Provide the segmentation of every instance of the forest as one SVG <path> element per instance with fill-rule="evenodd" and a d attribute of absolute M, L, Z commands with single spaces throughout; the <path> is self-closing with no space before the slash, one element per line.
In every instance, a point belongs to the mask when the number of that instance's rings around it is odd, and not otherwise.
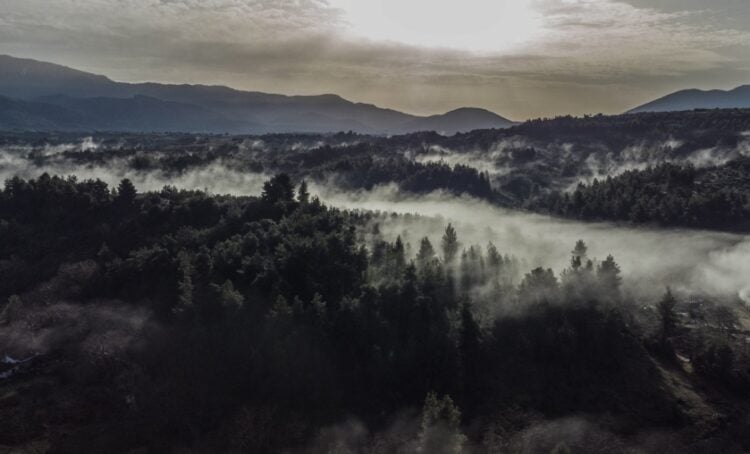
<path fill-rule="evenodd" d="M 750 0 L 17 0 L 0 0 L 0 454 L 750 454 Z"/>
<path fill-rule="evenodd" d="M 579 183 L 573 192 L 553 192 L 529 201 L 528 205 L 532 210 L 546 212 L 561 216 L 592 221 L 615 220 L 639 224 L 648 223 L 670 226 L 747 231 L 750 227 L 750 214 L 748 196 L 750 192 L 750 158 L 741 158 L 721 166 L 697 169 L 692 164 L 682 165 L 667 163 L 641 170 L 630 170 L 613 178 L 609 177 L 601 181 L 595 178 L 590 184 Z"/>
<path fill-rule="evenodd" d="M 334 208 L 310 192 L 310 181 L 281 172 L 264 179 L 257 195 L 223 195 L 169 186 L 143 191 L 127 178 L 116 183 L 44 174 L 33 178 L 9 177 L 0 193 L 0 354 L 0 439 L 3 445 L 54 452 L 361 452 L 365 453 L 554 452 L 741 452 L 749 449 L 750 358 L 744 328 L 748 314 L 739 300 L 721 300 L 664 288 L 654 300 L 635 299 L 625 288 L 627 272 L 613 255 L 591 256 L 585 237 L 573 242 L 563 270 L 530 264 L 513 250 L 500 250 L 495 244 L 471 244 L 451 222 L 440 226 L 441 234 L 414 242 L 387 232 L 404 214 Z M 640 176 L 637 172 L 576 189 L 588 203 Z M 646 172 L 665 172 L 676 189 L 713 177 L 662 167 Z M 79 150 L 64 159 L 114 159 L 92 150 Z M 140 159 L 144 155 L 127 151 L 117 159 Z M 155 159 L 178 159 L 169 153 Z"/>
<path fill-rule="evenodd" d="M 0 135 L 1 179 L 18 175 L 34 179 L 43 173 L 101 178 L 113 186 L 125 177 L 152 191 L 166 185 L 240 195 L 258 194 L 263 180 L 281 172 L 332 192 L 358 192 L 393 186 L 403 195 L 423 195 L 437 192 L 480 199 L 499 207 L 536 212 L 574 219 L 642 225 L 697 228 L 746 233 L 750 228 L 750 110 L 727 109 L 663 113 L 647 113 L 612 116 L 563 117 L 534 120 L 506 129 L 480 130 L 446 137 L 429 131 L 397 136 L 370 136 L 353 133 L 323 134 L 271 134 L 260 136 L 101 133 L 97 134 L 10 132 Z"/>

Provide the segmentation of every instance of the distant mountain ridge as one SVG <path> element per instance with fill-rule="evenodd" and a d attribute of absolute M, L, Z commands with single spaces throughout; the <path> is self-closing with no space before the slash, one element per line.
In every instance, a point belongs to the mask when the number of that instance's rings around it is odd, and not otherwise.
<path fill-rule="evenodd" d="M 333 132 L 346 131 L 375 134 L 397 134 L 426 130 L 449 134 L 477 129 L 504 128 L 514 125 L 512 121 L 484 109 L 462 108 L 440 115 L 421 117 L 362 103 L 355 103 L 333 94 L 313 96 L 290 96 L 238 90 L 223 86 L 162 84 L 156 83 L 119 83 L 105 77 L 46 62 L 0 55 L 0 97 L 0 129 L 116 130 L 149 132 L 160 131 L 235 133 Z"/>
<path fill-rule="evenodd" d="M 736 108 L 750 108 L 750 85 L 744 85 L 731 90 L 705 90 L 691 89 L 678 91 L 643 105 L 630 110 L 626 113 L 681 111 L 699 109 Z"/>

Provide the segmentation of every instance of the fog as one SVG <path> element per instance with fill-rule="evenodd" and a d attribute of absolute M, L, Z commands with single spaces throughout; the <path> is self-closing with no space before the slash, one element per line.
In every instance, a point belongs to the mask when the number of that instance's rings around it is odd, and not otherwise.
<path fill-rule="evenodd" d="M 480 199 L 439 191 L 424 195 L 407 194 L 395 184 L 377 186 L 370 190 L 342 190 L 331 174 L 329 182 L 308 181 L 310 193 L 325 203 L 343 209 L 378 213 L 360 231 L 369 233 L 376 223 L 383 238 L 393 242 L 399 235 L 406 245 L 407 256 L 415 257 L 421 237 L 429 237 L 437 251 L 447 223 L 454 225 L 462 247 L 495 245 L 501 254 L 519 258 L 524 273 L 538 266 L 553 269 L 557 275 L 570 266 L 571 251 L 578 239 L 587 242 L 589 258 L 602 260 L 611 253 L 622 269 L 624 296 L 642 306 L 656 303 L 669 285 L 682 299 L 709 298 L 716 302 L 743 302 L 750 307 L 750 236 L 701 230 L 644 228 L 606 223 L 584 223 L 498 207 Z M 0 314 L 0 351 L 5 370 L 0 370 L 0 380 L 11 379 L 53 357 L 52 353 L 62 349 L 89 364 L 98 364 L 133 353 L 142 345 L 155 345 L 149 335 L 163 330 L 148 310 L 129 306 L 120 301 L 100 301 L 87 305 L 76 305 L 83 283 L 100 271 L 94 261 L 65 264 L 52 279 L 32 291 L 15 297 Z M 100 160 L 86 158 L 86 164 L 76 164 L 75 158 L 61 153 L 71 149 L 96 153 L 103 149 L 89 138 L 79 144 L 34 148 L 23 147 L 0 149 L 0 178 L 35 178 L 44 173 L 88 179 L 101 179 L 114 188 L 124 177 L 132 180 L 140 192 L 159 190 L 166 185 L 218 194 L 259 196 L 271 174 L 238 170 L 237 164 L 229 160 L 181 171 L 135 170 L 130 160 L 111 154 Z M 585 415 L 552 420 L 530 420 L 528 425 L 490 440 L 488 431 L 483 443 L 514 452 L 683 452 L 674 432 L 638 432 L 624 439 L 612 429 L 612 422 Z M 409 452 L 422 450 L 423 419 L 415 408 L 406 408 L 376 431 L 354 417 L 321 429 L 306 452 L 390 452 L 394 446 L 406 446 Z M 477 322 L 494 321 L 502 311 L 504 293 L 474 307 Z M 128 405 L 135 405 L 138 387 L 143 384 L 134 380 L 122 391 Z M 243 145 L 248 153 L 267 153 L 266 144 L 256 140 Z M 89 365 L 76 373 L 82 376 L 99 372 Z M 453 151 L 432 149 L 443 156 L 458 156 Z M 149 153 L 155 160 L 166 153 Z M 470 445 L 465 452 L 482 452 Z M 477 162 L 455 161 L 476 167 Z M 481 155 L 475 152 L 470 159 L 479 159 Z M 255 417 L 249 409 L 246 418 Z M 469 428 L 475 421 L 464 421 Z"/>
<path fill-rule="evenodd" d="M 420 163 L 444 163 L 452 167 L 458 165 L 462 165 L 472 167 L 481 172 L 486 172 L 492 177 L 502 176 L 510 172 L 512 168 L 498 164 L 498 160 L 509 157 L 509 147 L 499 144 L 490 151 L 477 150 L 469 152 L 459 152 L 437 145 L 430 146 L 427 153 L 415 153 L 410 150 L 405 153 L 406 157 Z"/>
<path fill-rule="evenodd" d="M 573 164 L 576 172 L 571 176 L 559 177 L 553 186 L 568 191 L 574 190 L 579 183 L 590 184 L 595 178 L 600 180 L 620 175 L 628 171 L 644 169 L 666 163 L 690 164 L 699 169 L 723 165 L 734 159 L 750 156 L 750 133 L 742 133 L 735 147 L 720 144 L 716 146 L 685 150 L 686 143 L 675 138 L 659 141 L 637 141 L 619 149 L 611 149 L 600 143 L 575 143 L 537 142 L 522 136 L 514 136 L 499 141 L 487 149 L 457 150 L 438 145 L 425 145 L 424 150 L 408 150 L 403 153 L 405 157 L 421 163 L 432 163 L 441 162 L 450 166 L 465 165 L 487 173 L 496 183 L 514 170 L 522 170 L 527 166 L 545 168 L 549 166 L 565 168 Z M 534 155 L 526 161 L 522 150 L 534 150 Z M 531 174 L 537 171 L 526 168 Z"/>
<path fill-rule="evenodd" d="M 611 253 L 622 268 L 625 280 L 622 288 L 636 296 L 651 300 L 662 294 L 666 285 L 681 292 L 726 298 L 739 298 L 750 305 L 750 238 L 742 235 L 694 230 L 639 228 L 602 223 L 583 223 L 504 209 L 470 197 L 458 197 L 442 192 L 419 196 L 405 194 L 395 185 L 379 186 L 370 191 L 344 191 L 334 185 L 310 183 L 310 192 L 326 203 L 345 209 L 373 210 L 420 216 L 392 217 L 380 226 L 381 233 L 393 240 L 400 234 L 415 254 L 420 239 L 426 235 L 437 247 L 446 224 L 453 223 L 463 246 L 495 244 L 501 253 L 516 256 L 531 268 L 539 266 L 551 268 L 557 273 L 569 266 L 570 252 L 577 240 L 583 239 L 589 247 L 589 256 L 602 260 Z M 43 165 L 35 166 L 27 159 L 28 149 L 5 149 L 0 155 L 0 179 L 5 180 L 14 176 L 33 178 L 43 174 L 74 175 L 80 179 L 100 178 L 114 188 L 122 178 L 130 178 L 140 191 L 160 190 L 165 184 L 182 189 L 204 190 L 214 194 L 259 195 L 269 174 L 236 171 L 222 163 L 174 174 L 157 171 L 138 171 L 130 168 L 125 162 L 112 159 L 100 164 L 80 166 L 62 157 L 45 160 Z M 89 138 L 77 147 L 96 148 Z M 66 148 L 61 146 L 47 152 L 54 153 Z"/>
<path fill-rule="evenodd" d="M 664 163 L 688 163 L 697 168 L 703 168 L 723 165 L 732 160 L 741 157 L 750 156 L 750 140 L 741 140 L 736 147 L 716 146 L 694 150 L 684 155 L 678 155 L 674 152 L 682 146 L 683 142 L 673 139 L 662 142 L 653 144 L 644 143 L 631 145 L 623 149 L 616 157 L 613 153 L 599 154 L 591 154 L 585 161 L 585 166 L 590 174 L 590 176 L 581 180 L 586 183 L 592 182 L 594 178 L 602 179 L 616 176 L 631 170 L 641 170 Z"/>
<path fill-rule="evenodd" d="M 417 214 L 425 217 L 392 218 L 388 223 L 380 226 L 382 233 L 394 239 L 400 235 L 416 249 L 420 237 L 427 236 L 437 245 L 448 222 L 452 222 L 464 247 L 474 244 L 484 246 L 491 240 L 503 254 L 510 254 L 526 260 L 531 267 L 544 266 L 559 272 L 569 266 L 570 252 L 578 239 L 583 239 L 589 247 L 589 256 L 603 259 L 611 253 L 623 269 L 624 289 L 639 297 L 654 298 L 662 294 L 666 285 L 674 290 L 720 297 L 740 297 L 750 305 L 750 238 L 741 235 L 695 230 L 673 230 L 626 227 L 605 223 L 586 223 L 556 219 L 551 217 L 503 209 L 469 197 L 457 197 L 444 193 L 435 193 L 425 196 L 412 196 L 401 194 L 396 186 L 386 186 L 370 191 L 344 193 L 324 187 L 311 187 L 312 192 L 319 194 L 322 200 L 342 208 Z"/>
<path fill-rule="evenodd" d="M 221 164 L 191 169 L 181 173 L 171 173 L 159 170 L 141 171 L 131 168 L 125 160 L 116 158 L 109 159 L 105 162 L 79 165 L 67 159 L 60 153 L 66 150 L 96 151 L 96 146 L 89 137 L 80 144 L 61 145 L 46 147 L 35 151 L 49 158 L 40 165 L 34 165 L 28 157 L 30 149 L 26 147 L 0 149 L 0 182 L 16 176 L 26 179 L 36 178 L 45 173 L 62 176 L 76 176 L 79 180 L 92 179 L 100 179 L 113 188 L 123 179 L 130 179 L 140 191 L 157 191 L 168 185 L 181 189 L 189 189 L 202 190 L 217 194 L 246 195 L 260 193 L 264 182 L 270 177 L 262 173 L 240 172 Z"/>

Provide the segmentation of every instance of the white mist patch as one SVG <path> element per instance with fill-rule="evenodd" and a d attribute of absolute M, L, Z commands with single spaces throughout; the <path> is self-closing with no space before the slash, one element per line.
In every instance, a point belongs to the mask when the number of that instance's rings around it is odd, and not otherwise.
<path fill-rule="evenodd" d="M 589 175 L 578 179 L 567 187 L 567 191 L 573 191 L 579 183 L 590 184 L 594 179 L 603 180 L 609 177 L 616 177 L 626 172 L 642 170 L 662 164 L 671 163 L 682 165 L 689 164 L 698 169 L 724 165 L 734 159 L 744 156 L 750 156 L 750 141 L 744 140 L 739 142 L 735 148 L 731 148 L 719 146 L 695 150 L 686 155 L 675 155 L 673 151 L 682 146 L 683 142 L 674 139 L 671 139 L 654 144 L 643 143 L 631 145 L 625 148 L 618 154 L 612 152 L 602 153 L 592 153 L 584 161 L 584 167 Z"/>
<path fill-rule="evenodd" d="M 644 170 L 649 167 L 672 161 L 669 154 L 674 149 L 682 146 L 683 142 L 673 139 L 669 139 L 665 141 L 653 144 L 643 142 L 627 146 L 618 153 L 612 151 L 590 154 L 584 161 L 584 167 L 589 175 L 578 179 L 569 186 L 567 190 L 573 190 L 579 183 L 590 184 L 595 179 L 603 180 L 609 177 L 615 177 L 629 171 Z"/>
<path fill-rule="evenodd" d="M 87 137 L 82 140 L 82 141 L 80 145 L 80 150 L 83 151 L 92 151 L 97 150 L 99 146 L 94 142 L 93 137 Z"/>
<path fill-rule="evenodd" d="M 37 355 L 34 355 L 30 357 L 23 359 L 16 359 L 11 356 L 7 354 L 5 354 L 3 358 L 0 362 L 4 364 L 8 364 L 12 365 L 23 364 L 28 362 L 34 359 Z"/>
<path fill-rule="evenodd" d="M 428 153 L 414 154 L 413 159 L 417 162 L 425 164 L 428 163 L 443 163 L 451 167 L 461 165 L 471 167 L 481 172 L 485 172 L 492 176 L 501 176 L 507 174 L 512 170 L 506 166 L 498 166 L 495 162 L 506 154 L 504 147 L 488 152 L 481 151 L 463 152 L 459 152 L 437 145 L 431 145 Z"/>
<path fill-rule="evenodd" d="M 584 162 L 584 167 L 588 169 L 590 176 L 578 178 L 573 183 L 568 186 L 567 191 L 575 190 L 579 183 L 591 184 L 594 179 L 603 180 L 609 177 L 615 177 L 629 171 L 634 171 L 643 170 L 650 166 L 650 163 L 636 160 L 617 161 L 613 158 L 611 152 L 603 156 L 592 154 L 587 157 Z"/>
<path fill-rule="evenodd" d="M 526 261 L 531 267 L 540 266 L 549 267 L 559 272 L 569 266 L 570 252 L 577 240 L 583 239 L 589 247 L 589 256 L 603 259 L 611 253 L 623 269 L 625 289 L 634 295 L 650 298 L 661 296 L 667 284 L 675 289 L 724 297 L 748 296 L 750 285 L 750 238 L 746 236 L 698 230 L 664 230 L 623 227 L 605 223 L 582 223 L 503 209 L 469 197 L 456 197 L 440 192 L 421 197 L 402 195 L 394 184 L 377 188 L 369 192 L 342 193 L 323 187 L 311 188 L 326 202 L 343 208 L 373 210 L 425 216 L 433 219 L 415 217 L 381 226 L 381 233 L 392 236 L 401 235 L 415 247 L 419 238 L 426 236 L 438 246 L 446 223 L 453 223 L 464 246 L 475 244 L 483 247 L 491 240 L 502 253 L 512 254 Z"/>
<path fill-rule="evenodd" d="M 265 141 L 261 139 L 244 139 L 239 145 L 239 150 L 243 152 L 251 151 L 254 152 L 265 152 L 269 151 L 269 148 Z"/>
<path fill-rule="evenodd" d="M 689 155 L 686 159 L 687 162 L 691 163 L 694 167 L 699 168 L 724 165 L 736 156 L 714 147 L 712 148 L 697 150 Z"/>
<path fill-rule="evenodd" d="M 140 191 L 157 191 L 168 185 L 179 189 L 202 190 L 215 194 L 244 195 L 259 194 L 262 190 L 263 183 L 269 179 L 269 175 L 250 172 L 240 172 L 221 164 L 216 164 L 205 167 L 189 169 L 180 173 L 168 173 L 158 170 L 141 171 L 130 168 L 127 162 L 115 159 L 109 160 L 107 164 L 78 165 L 62 158 L 58 159 L 53 158 L 38 166 L 32 165 L 25 157 L 26 151 L 15 151 L 3 150 L 0 154 L 0 182 L 15 177 L 26 179 L 37 178 L 45 173 L 63 177 L 74 176 L 80 180 L 93 179 L 100 179 L 114 189 L 122 179 L 129 178 Z"/>
<path fill-rule="evenodd" d="M 347 209 L 357 209 L 420 215 L 420 217 L 395 217 L 381 227 L 381 231 L 393 239 L 399 234 L 416 249 L 420 237 L 428 236 L 437 248 L 447 222 L 454 223 L 463 246 L 478 245 L 484 247 L 491 240 L 503 254 L 515 255 L 530 267 L 542 266 L 553 268 L 557 273 L 569 266 L 570 252 L 577 240 L 583 239 L 589 247 L 589 256 L 603 259 L 611 253 L 624 270 L 625 288 L 634 294 L 651 298 L 660 295 L 667 284 L 678 290 L 724 296 L 740 297 L 750 305 L 750 236 L 695 230 L 665 230 L 625 227 L 604 223 L 585 223 L 502 209 L 470 197 L 456 197 L 444 192 L 437 192 L 424 196 L 404 195 L 395 184 L 378 187 L 371 191 L 344 192 L 334 186 L 310 183 L 310 191 L 328 204 Z M 259 195 L 270 175 L 239 171 L 220 164 L 190 170 L 172 176 L 159 171 L 139 171 L 130 169 L 124 161 L 111 160 L 106 166 L 80 166 L 61 160 L 53 160 L 40 167 L 34 166 L 20 153 L 0 153 L 0 180 L 12 177 L 34 178 L 44 173 L 76 176 L 80 179 L 101 179 L 114 188 L 122 178 L 130 178 L 140 191 L 160 190 L 165 184 L 184 189 L 206 190 L 213 194 Z"/>
<path fill-rule="evenodd" d="M 710 267 L 706 267 L 701 270 L 703 274 L 700 279 L 706 289 L 714 290 L 714 291 L 735 285 L 739 285 L 738 295 L 746 305 L 750 306 L 750 238 L 745 237 L 744 241 L 735 246 L 712 251 L 709 254 L 709 259 Z M 744 281 L 740 280 L 739 283 L 736 279 L 738 275 L 744 276 Z"/>

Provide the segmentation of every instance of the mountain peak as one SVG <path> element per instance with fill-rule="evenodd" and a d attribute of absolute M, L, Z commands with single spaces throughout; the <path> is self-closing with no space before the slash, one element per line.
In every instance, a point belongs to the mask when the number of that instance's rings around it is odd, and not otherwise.
<path fill-rule="evenodd" d="M 459 113 L 492 113 L 492 112 L 486 109 L 474 107 L 461 107 L 457 108 L 447 112 L 446 115 L 448 114 Z"/>
<path fill-rule="evenodd" d="M 427 131 L 431 130 L 444 134 L 450 135 L 461 132 L 467 132 L 476 129 L 498 129 L 510 127 L 515 123 L 495 113 L 485 109 L 469 107 L 462 107 L 450 111 L 441 115 L 435 115 L 418 119 L 409 124 L 409 128 L 413 130 Z"/>
<path fill-rule="evenodd" d="M 442 115 L 447 117 L 466 116 L 475 116 L 485 118 L 491 118 L 500 119 L 500 120 L 509 122 L 511 121 L 493 112 L 483 108 L 471 107 L 459 107 Z"/>
<path fill-rule="evenodd" d="M 19 58 L 4 54 L 0 54 L 0 74 L 4 79 L 13 76 L 35 79 L 73 79 L 80 78 L 85 79 L 112 82 L 107 76 L 98 75 L 74 69 L 66 66 L 25 58 Z"/>
<path fill-rule="evenodd" d="M 627 113 L 654 112 L 680 111 L 700 109 L 735 108 L 750 108 L 750 85 L 742 85 L 731 90 L 711 89 L 713 90 L 687 89 L 678 91 L 628 111 Z"/>
<path fill-rule="evenodd" d="M 34 103 L 32 117 L 44 117 L 44 106 L 48 105 L 51 111 L 59 112 L 61 108 L 80 114 L 82 128 L 124 128 L 135 131 L 144 126 L 138 119 L 139 115 L 150 118 L 149 130 L 159 129 L 188 132 L 193 130 L 236 133 L 305 132 L 313 133 L 347 131 L 372 134 L 387 134 L 429 130 L 451 134 L 475 129 L 502 128 L 513 124 L 506 119 L 484 109 L 465 107 L 440 115 L 421 117 L 362 103 L 354 103 L 332 93 L 309 96 L 291 96 L 239 90 L 223 86 L 207 85 L 144 83 L 119 83 L 105 77 L 46 62 L 0 55 L 0 95 Z M 182 126 L 169 118 L 190 118 Z M 33 124 L 44 124 L 45 118 L 37 118 Z M 31 108 L 32 105 L 20 103 L 21 108 Z M 127 111 L 127 121 L 122 119 Z M 0 121 L 0 129 L 6 127 Z"/>

